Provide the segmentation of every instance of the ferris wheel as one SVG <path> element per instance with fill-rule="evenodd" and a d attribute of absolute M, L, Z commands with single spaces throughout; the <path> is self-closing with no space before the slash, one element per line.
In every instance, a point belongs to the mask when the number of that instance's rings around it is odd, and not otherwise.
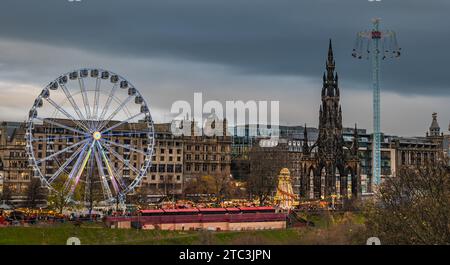
<path fill-rule="evenodd" d="M 154 147 L 154 126 L 148 105 L 142 95 L 133 85 L 120 75 L 101 69 L 81 69 L 61 75 L 46 86 L 35 100 L 28 116 L 26 135 L 26 150 L 35 176 L 40 178 L 49 188 L 53 192 L 69 201 L 88 203 L 110 203 L 123 200 L 126 194 L 134 190 L 146 174 L 151 163 Z"/>

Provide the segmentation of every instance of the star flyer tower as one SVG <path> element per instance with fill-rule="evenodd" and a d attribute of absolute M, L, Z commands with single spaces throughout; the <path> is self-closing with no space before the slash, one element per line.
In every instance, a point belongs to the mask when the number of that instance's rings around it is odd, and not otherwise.
<path fill-rule="evenodd" d="M 358 32 L 352 54 L 353 57 L 359 59 L 366 58 L 372 60 L 372 77 L 373 99 L 373 124 L 372 165 L 372 178 L 375 185 L 379 185 L 381 181 L 381 134 L 380 123 L 381 119 L 380 114 L 380 59 L 384 60 L 390 58 L 398 58 L 400 55 L 401 48 L 399 48 L 395 32 L 390 30 L 380 31 L 380 18 L 375 18 L 372 20 L 373 26 L 372 30 Z"/>

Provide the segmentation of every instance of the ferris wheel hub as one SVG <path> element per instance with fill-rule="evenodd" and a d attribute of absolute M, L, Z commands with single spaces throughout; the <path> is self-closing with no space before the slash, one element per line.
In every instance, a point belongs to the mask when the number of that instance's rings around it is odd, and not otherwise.
<path fill-rule="evenodd" d="M 101 139 L 101 133 L 98 131 L 97 131 L 93 133 L 93 139 L 98 141 L 99 140 Z"/>

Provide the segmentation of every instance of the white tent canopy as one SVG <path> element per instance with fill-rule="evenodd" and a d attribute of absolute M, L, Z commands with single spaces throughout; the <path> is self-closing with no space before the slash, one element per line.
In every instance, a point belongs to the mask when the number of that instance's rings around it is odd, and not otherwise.
<path fill-rule="evenodd" d="M 12 209 L 12 207 L 8 205 L 3 202 L 4 203 L 0 204 L 0 209 L 4 210 L 8 210 Z"/>

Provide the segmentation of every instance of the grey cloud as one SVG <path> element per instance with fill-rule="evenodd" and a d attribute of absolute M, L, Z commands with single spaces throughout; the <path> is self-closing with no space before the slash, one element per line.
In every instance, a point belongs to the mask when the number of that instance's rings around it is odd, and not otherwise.
<path fill-rule="evenodd" d="M 353 89 L 369 90 L 370 73 L 369 62 L 353 60 L 350 55 L 356 31 L 370 28 L 370 18 L 381 15 L 384 24 L 398 32 L 399 40 L 404 52 L 400 60 L 383 63 L 383 89 L 402 94 L 422 94 L 449 95 L 447 77 L 448 51 L 450 44 L 450 19 L 447 15 L 450 3 L 444 0 L 423 1 L 419 0 L 404 1 L 396 0 L 371 3 L 361 0 L 334 1 L 330 0 L 299 1 L 289 0 L 142 0 L 84 0 L 80 3 L 71 3 L 64 0 L 42 0 L 38 1 L 2 0 L 0 7 L 0 38 L 9 38 L 86 50 L 112 57 L 155 58 L 170 58 L 225 65 L 241 74 L 284 75 L 319 77 L 323 69 L 328 38 L 333 38 L 338 70 L 341 77 L 349 83 Z M 54 58 L 55 61 L 69 58 Z"/>
<path fill-rule="evenodd" d="M 122 74 L 136 85 L 151 103 L 153 116 L 159 121 L 167 120 L 170 106 L 176 99 L 191 100 L 194 92 L 205 92 L 205 99 L 226 100 L 230 99 L 281 100 L 281 123 L 317 125 L 317 116 L 320 100 L 321 76 L 324 68 L 328 38 L 333 38 L 337 67 L 340 77 L 345 126 L 352 126 L 356 121 L 360 127 L 371 129 L 370 63 L 366 61 L 355 61 L 350 55 L 356 31 L 370 28 L 370 18 L 381 15 L 384 24 L 397 31 L 404 51 L 401 60 L 383 62 L 382 89 L 383 129 L 388 133 L 408 135 L 423 135 L 429 124 L 431 112 L 437 111 L 442 129 L 446 128 L 449 121 L 447 67 L 449 40 L 449 19 L 445 16 L 450 4 L 443 1 L 384 1 L 380 4 L 371 5 L 364 0 L 332 1 L 205 0 L 159 1 L 115 0 L 84 0 L 79 4 L 58 0 L 27 1 L 23 0 L 1 0 L 0 5 L 0 92 L 0 119 L 23 119 L 26 115 L 25 107 L 30 106 L 41 88 L 60 73 L 82 67 L 102 67 Z"/>

